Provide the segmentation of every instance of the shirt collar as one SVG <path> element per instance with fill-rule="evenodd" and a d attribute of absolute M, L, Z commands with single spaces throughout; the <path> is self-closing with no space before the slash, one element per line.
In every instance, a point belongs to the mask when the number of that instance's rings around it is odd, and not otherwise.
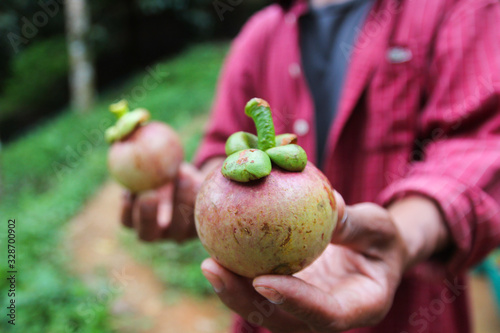
<path fill-rule="evenodd" d="M 303 15 L 308 12 L 309 8 L 308 0 L 296 0 L 293 4 L 288 11 L 289 13 L 294 15 L 297 17 L 299 17 Z"/>

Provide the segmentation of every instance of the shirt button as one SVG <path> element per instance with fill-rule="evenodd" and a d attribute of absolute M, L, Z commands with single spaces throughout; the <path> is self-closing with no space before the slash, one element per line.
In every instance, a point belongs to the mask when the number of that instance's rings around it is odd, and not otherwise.
<path fill-rule="evenodd" d="M 285 22 L 290 25 L 294 25 L 295 24 L 297 19 L 295 14 L 290 13 L 285 16 Z"/>
<path fill-rule="evenodd" d="M 295 63 L 294 63 L 289 66 L 289 73 L 292 78 L 298 78 L 301 74 L 301 69 L 299 64 Z"/>
<path fill-rule="evenodd" d="M 386 58 L 390 63 L 397 64 L 404 63 L 409 61 L 412 59 L 413 55 L 410 49 L 402 47 L 393 47 L 388 50 L 386 54 Z"/>
<path fill-rule="evenodd" d="M 303 119 L 300 119 L 296 120 L 293 126 L 294 133 L 299 136 L 303 136 L 309 132 L 309 125 L 307 121 Z"/>

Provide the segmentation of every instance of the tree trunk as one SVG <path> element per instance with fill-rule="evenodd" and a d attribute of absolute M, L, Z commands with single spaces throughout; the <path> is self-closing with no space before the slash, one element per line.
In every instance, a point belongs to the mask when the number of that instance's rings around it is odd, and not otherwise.
<path fill-rule="evenodd" d="M 95 83 L 94 74 L 95 72 L 88 43 L 88 37 L 90 29 L 90 15 L 87 0 L 66 0 L 65 5 L 67 38 L 70 69 L 70 95 L 72 107 L 79 112 L 85 112 L 90 110 L 93 105 L 95 94 Z"/>

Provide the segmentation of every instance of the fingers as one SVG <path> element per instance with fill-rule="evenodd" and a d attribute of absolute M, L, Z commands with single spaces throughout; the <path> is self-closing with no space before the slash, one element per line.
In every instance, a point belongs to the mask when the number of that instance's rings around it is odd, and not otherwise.
<path fill-rule="evenodd" d="M 256 295 L 252 287 L 249 279 L 237 275 L 229 271 L 221 266 L 212 259 L 206 259 L 201 266 L 202 271 L 205 277 L 207 278 L 226 305 L 233 309 L 239 313 L 248 313 L 254 309 L 250 302 L 242 302 L 242 300 L 248 300 L 256 298 Z M 237 290 L 239 292 L 233 292 Z"/>
<path fill-rule="evenodd" d="M 163 229 L 167 228 L 172 223 L 173 213 L 173 207 L 175 187 L 175 183 L 170 183 L 157 190 L 156 195 L 158 199 L 158 209 L 157 222 L 159 226 Z"/>
<path fill-rule="evenodd" d="M 201 267 L 204 275 L 211 284 L 222 302 L 247 321 L 253 324 L 269 328 L 274 332 L 305 332 L 309 331 L 307 325 L 283 311 L 276 305 L 272 303 L 255 291 L 250 279 L 239 276 L 227 270 L 221 266 L 212 259 L 208 259 L 203 262 Z"/>
<path fill-rule="evenodd" d="M 263 276 L 255 279 L 253 283 L 255 290 L 271 302 L 275 304 L 288 313 L 306 323 L 310 323 L 312 329 L 321 327 L 324 328 L 332 326 L 333 321 L 332 312 L 337 316 L 340 309 L 339 304 L 332 302 L 328 296 L 317 288 L 293 276 Z M 338 322 L 339 327 L 346 328 L 344 323 Z"/>
<path fill-rule="evenodd" d="M 363 286 L 367 286 L 368 279 L 359 275 L 349 277 L 334 286 L 327 292 L 298 278 L 291 276 L 268 276 L 257 277 L 253 282 L 256 291 L 272 302 L 277 304 L 279 309 L 308 324 L 310 329 L 315 332 L 339 332 L 354 328 L 373 324 L 382 319 L 390 305 L 387 303 L 385 295 L 382 289 L 375 284 L 368 284 L 370 290 L 364 290 Z M 380 292 L 374 292 L 375 288 L 380 288 Z"/>
<path fill-rule="evenodd" d="M 134 229 L 136 230 L 140 239 L 146 241 L 154 241 L 163 238 L 168 238 L 166 231 L 171 229 L 172 234 L 176 235 L 180 233 L 175 223 L 172 223 L 173 215 L 173 205 L 175 186 L 172 182 L 157 190 L 147 191 L 138 195 L 135 201 L 132 211 L 132 220 Z"/>
<path fill-rule="evenodd" d="M 128 191 L 124 191 L 123 197 L 122 202 L 123 200 L 121 216 L 121 221 L 123 225 L 129 228 L 133 228 L 133 218 L 132 213 L 135 199 L 135 195 Z"/>
<path fill-rule="evenodd" d="M 346 207 L 346 212 L 347 218 L 345 223 L 341 224 L 332 237 L 332 243 L 352 250 L 361 255 L 371 262 L 370 271 L 364 271 L 364 275 L 375 276 L 382 272 L 388 279 L 390 286 L 395 288 L 399 283 L 401 277 L 407 260 L 407 251 L 402 238 L 388 211 L 378 205 L 370 203 L 364 203 Z"/>
<path fill-rule="evenodd" d="M 210 282 L 222 302 L 245 319 L 253 324 L 266 327 L 275 332 L 341 332 L 352 328 L 374 324 L 383 318 L 390 306 L 390 300 L 381 286 L 371 282 L 368 278 L 358 275 L 349 276 L 339 282 L 328 290 L 323 290 L 300 279 L 292 276 L 271 275 L 258 277 L 251 283 L 249 279 L 243 278 L 228 271 L 211 259 L 207 259 L 202 264 L 202 272 Z"/>
<path fill-rule="evenodd" d="M 351 206 L 347 206 L 345 209 L 346 218 L 344 223 L 339 223 L 332 238 L 332 243 L 348 247 L 358 252 L 378 256 L 380 252 L 392 245 L 397 235 L 397 231 L 391 217 L 387 211 L 378 205 L 370 203 L 364 203 Z"/>
<path fill-rule="evenodd" d="M 157 221 L 158 213 L 159 199 L 157 195 L 154 191 L 147 191 L 137 196 L 132 213 L 133 221 L 133 226 L 137 233 L 139 238 L 144 241 L 153 241 L 158 239 L 161 234 L 161 228 Z"/>
<path fill-rule="evenodd" d="M 146 241 L 154 241 L 160 239 L 171 239 L 180 242 L 197 235 L 194 225 L 194 202 L 198 191 L 204 179 L 204 175 L 192 165 L 185 162 L 181 164 L 176 180 L 165 185 L 155 190 L 147 191 L 137 194 L 125 193 L 123 201 L 121 219 L 123 225 L 135 229 L 140 239 Z"/>
<path fill-rule="evenodd" d="M 337 207 L 338 221 L 339 223 L 344 220 L 345 220 L 346 215 L 346 204 L 343 198 L 338 192 L 334 190 L 334 194 L 335 200 Z"/>

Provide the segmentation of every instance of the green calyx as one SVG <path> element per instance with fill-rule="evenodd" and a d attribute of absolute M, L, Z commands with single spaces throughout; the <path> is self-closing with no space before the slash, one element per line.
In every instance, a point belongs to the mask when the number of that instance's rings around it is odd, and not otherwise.
<path fill-rule="evenodd" d="M 129 112 L 129 107 L 127 101 L 122 100 L 112 105 L 111 104 L 109 108 L 111 113 L 116 114 L 117 120 L 114 126 L 109 127 L 106 131 L 105 135 L 106 141 L 111 144 L 116 141 L 118 141 L 129 135 L 132 131 L 149 120 L 150 116 L 149 111 L 140 108 Z"/>
<path fill-rule="evenodd" d="M 264 151 L 257 149 L 245 149 L 230 155 L 225 161 L 222 167 L 222 172 L 225 177 L 240 182 L 248 182 L 252 180 L 256 180 L 264 177 L 270 174 L 272 167 L 270 158 Z"/>
<path fill-rule="evenodd" d="M 270 174 L 273 163 L 285 170 L 295 172 L 299 172 L 303 171 L 307 163 L 307 156 L 305 151 L 301 147 L 297 145 L 297 136 L 294 134 L 283 134 L 276 136 L 270 107 L 266 100 L 255 98 L 248 102 L 245 108 L 245 114 L 253 119 L 257 130 L 257 136 L 244 132 L 237 132 L 231 135 L 226 142 L 225 150 L 228 157 L 225 161 L 221 171 L 224 176 L 229 179 L 240 182 L 247 182 L 263 178 Z"/>
<path fill-rule="evenodd" d="M 258 139 L 255 135 L 245 132 L 236 132 L 230 136 L 226 142 L 225 148 L 225 152 L 227 156 L 229 156 L 234 153 L 243 150 L 253 148 L 258 148 Z"/>
<path fill-rule="evenodd" d="M 282 168 L 289 171 L 299 172 L 303 170 L 307 163 L 307 157 L 306 153 L 303 148 L 295 144 L 288 144 L 286 145 L 272 148 L 266 151 L 271 160 L 277 165 Z"/>

